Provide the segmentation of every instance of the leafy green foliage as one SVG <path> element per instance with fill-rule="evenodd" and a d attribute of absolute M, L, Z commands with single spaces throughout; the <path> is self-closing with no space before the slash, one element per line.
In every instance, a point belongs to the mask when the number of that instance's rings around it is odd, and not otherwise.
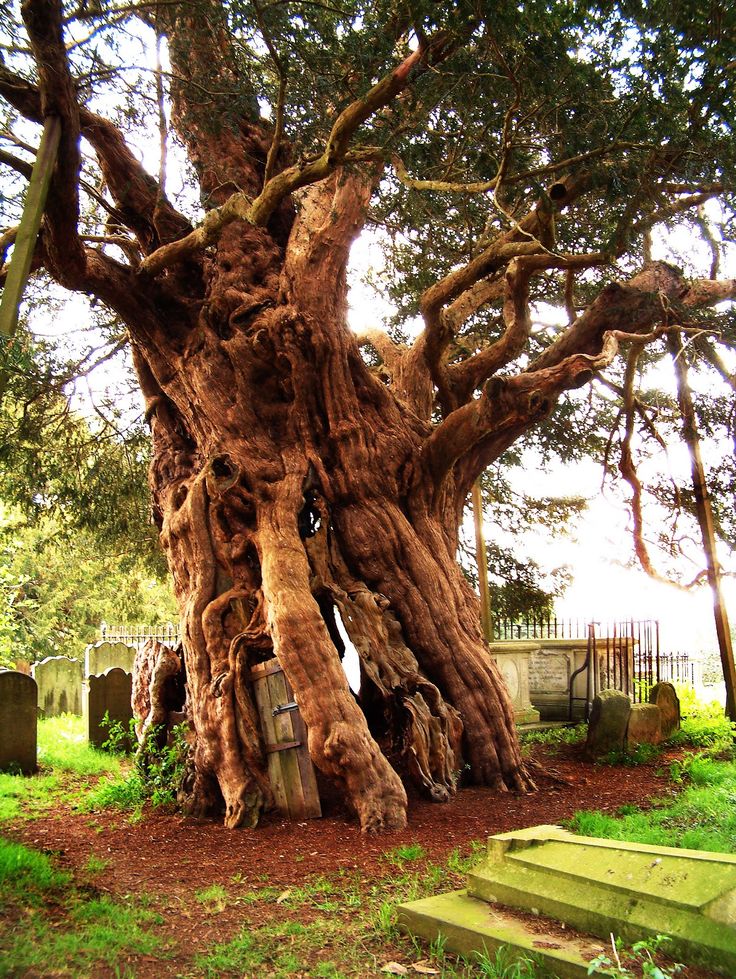
<path fill-rule="evenodd" d="M 605 952 L 599 954 L 589 963 L 588 974 L 592 975 L 596 970 L 606 969 L 608 974 L 619 979 L 631 979 L 642 976 L 646 979 L 671 979 L 684 971 L 684 966 L 678 962 L 669 967 L 658 964 L 655 958 L 660 950 L 666 950 L 666 945 L 671 939 L 665 935 L 658 935 L 651 939 L 639 940 L 628 947 L 618 938 L 612 944 L 612 956 Z"/>
<path fill-rule="evenodd" d="M 159 726 L 149 729 L 143 744 L 137 748 L 133 770 L 102 782 L 86 797 L 84 804 L 85 809 L 93 810 L 111 807 L 130 812 L 134 822 L 141 818 L 144 804 L 149 801 L 153 807 L 173 805 L 183 778 L 189 749 L 187 724 L 182 724 L 173 728 L 167 740 L 163 740 L 165 732 Z M 128 728 L 119 722 L 108 722 L 108 738 L 104 746 L 109 752 L 128 753 L 136 743 L 135 722 L 132 718 Z"/>
<path fill-rule="evenodd" d="M 137 551 L 128 551 L 86 530 L 72 531 L 49 516 L 29 525 L 14 511 L 6 510 L 0 502 L 0 662 L 8 666 L 19 660 L 36 661 L 48 656 L 63 655 L 79 658 L 86 644 L 97 639 L 100 622 L 104 620 L 143 621 L 167 621 L 177 617 L 171 589 L 139 556 Z"/>

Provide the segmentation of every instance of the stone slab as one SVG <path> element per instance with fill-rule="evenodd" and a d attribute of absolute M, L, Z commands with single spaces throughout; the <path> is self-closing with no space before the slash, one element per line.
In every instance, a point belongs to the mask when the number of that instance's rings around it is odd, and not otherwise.
<path fill-rule="evenodd" d="M 493 958 L 500 947 L 506 948 L 512 961 L 533 956 L 551 973 L 564 979 L 582 979 L 587 976 L 610 976 L 608 971 L 595 969 L 589 972 L 589 963 L 602 949 L 604 943 L 592 937 L 572 936 L 561 937 L 557 927 L 548 933 L 541 918 L 531 927 L 523 920 L 505 909 L 494 907 L 471 897 L 463 890 L 400 905 L 397 910 L 400 929 L 431 942 L 441 935 L 448 950 L 473 958 L 475 953 L 485 952 Z"/>
<path fill-rule="evenodd" d="M 631 701 L 627 695 L 617 690 L 603 690 L 593 700 L 586 744 L 586 751 L 590 756 L 595 757 L 624 749 L 631 711 Z"/>
<path fill-rule="evenodd" d="M 662 740 L 662 715 L 659 707 L 653 703 L 638 703 L 632 705 L 626 732 L 626 747 L 630 748 L 640 744 L 659 744 Z"/>
<path fill-rule="evenodd" d="M 663 681 L 656 684 L 651 688 L 648 699 L 650 704 L 654 704 L 659 708 L 661 717 L 661 731 L 663 740 L 669 738 L 672 733 L 680 728 L 681 716 L 679 699 L 673 683 Z"/>
<path fill-rule="evenodd" d="M 728 976 L 736 975 L 736 855 L 678 849 L 576 836 L 556 827 L 542 826 L 490 838 L 488 860 L 468 875 L 468 892 L 472 897 L 541 913 L 605 939 L 612 933 L 630 942 L 665 934 L 672 939 L 666 951 L 681 961 L 703 965 Z"/>
<path fill-rule="evenodd" d="M 63 656 L 47 657 L 32 666 L 32 674 L 38 685 L 38 705 L 43 711 L 43 716 L 47 717 L 58 716 L 65 713 L 82 715 L 83 666 L 81 661 Z"/>
<path fill-rule="evenodd" d="M 0 770 L 17 771 L 27 774 L 35 772 L 37 768 L 37 752 L 38 688 L 35 680 L 26 674 L 12 670 L 0 670 Z"/>
<path fill-rule="evenodd" d="M 116 667 L 132 674 L 137 649 L 122 642 L 112 642 L 104 640 L 88 645 L 85 649 L 85 661 L 84 676 L 104 674 L 108 670 Z"/>

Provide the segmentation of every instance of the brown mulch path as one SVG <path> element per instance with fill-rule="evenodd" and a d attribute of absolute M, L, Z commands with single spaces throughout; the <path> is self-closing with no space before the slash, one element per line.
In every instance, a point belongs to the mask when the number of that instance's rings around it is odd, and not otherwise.
<path fill-rule="evenodd" d="M 304 885 L 309 879 L 346 871 L 367 880 L 389 877 L 393 869 L 385 854 L 404 844 L 420 843 L 430 861 L 444 863 L 455 847 L 467 855 L 472 841 L 483 840 L 492 834 L 544 823 L 558 823 L 582 808 L 613 812 L 626 803 L 645 804 L 674 790 L 666 777 L 667 759 L 635 767 L 595 765 L 585 759 L 579 746 L 572 746 L 550 756 L 544 748 L 535 747 L 532 764 L 538 791 L 528 795 L 498 794 L 483 788 L 463 788 L 451 802 L 440 805 L 412 798 L 407 829 L 378 836 L 363 836 L 356 821 L 336 802 L 323 798 L 324 818 L 295 824 L 274 816 L 268 817 L 258 829 L 227 830 L 221 825 L 154 810 L 146 812 L 142 821 L 134 825 L 114 810 L 81 814 L 67 811 L 15 825 L 6 833 L 22 843 L 58 854 L 60 863 L 84 879 L 84 865 L 92 854 L 109 862 L 105 872 L 94 877 L 94 886 L 115 896 L 145 893 L 155 896 L 165 918 L 164 932 L 176 947 L 175 957 L 168 961 L 139 959 L 131 963 L 136 977 L 190 975 L 192 954 L 233 936 L 246 920 L 254 927 L 270 920 L 300 919 L 300 911 L 274 901 L 231 906 L 214 916 L 195 900 L 195 892 L 214 884 L 224 885 L 229 894 L 273 887 L 281 892 Z M 708 974 L 688 969 L 688 979 L 697 979 Z"/>

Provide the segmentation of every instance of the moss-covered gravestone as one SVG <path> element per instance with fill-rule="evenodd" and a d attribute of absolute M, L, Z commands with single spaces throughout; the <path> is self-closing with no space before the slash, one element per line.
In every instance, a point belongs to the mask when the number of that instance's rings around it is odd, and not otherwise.
<path fill-rule="evenodd" d="M 627 694 L 612 689 L 603 691 L 593 699 L 586 746 L 586 750 L 589 755 L 595 757 L 624 749 L 631 710 L 631 702 Z"/>
<path fill-rule="evenodd" d="M 43 716 L 48 717 L 56 716 L 66 713 L 82 715 L 82 705 L 83 666 L 80 661 L 63 656 L 57 656 L 44 659 L 32 667 L 33 676 L 38 685 L 39 706 L 43 711 Z"/>
<path fill-rule="evenodd" d="M 517 955 L 539 954 L 554 974 L 572 979 L 585 979 L 595 952 L 580 941 L 570 941 L 550 924 L 558 921 L 607 942 L 611 933 L 629 944 L 668 935 L 667 952 L 680 961 L 700 965 L 726 977 L 736 976 L 736 855 L 679 849 L 573 835 L 555 826 L 539 826 L 491 837 L 486 861 L 467 874 L 467 889 L 398 906 L 400 926 L 430 941 L 443 938 L 448 949 L 469 955 L 484 949 L 490 953 L 502 943 Z M 514 920 L 512 909 L 519 909 L 523 914 Z M 591 975 L 611 974 L 597 971 L 593 965 Z"/>
<path fill-rule="evenodd" d="M 84 664 L 85 676 L 101 674 L 108 670 L 116 667 L 132 674 L 136 653 L 136 648 L 125 643 L 104 640 L 88 645 L 85 649 L 85 660 Z"/>
<path fill-rule="evenodd" d="M 37 726 L 38 712 L 37 707 L 38 697 L 37 684 L 33 678 L 23 673 L 12 670 L 0 671 L 0 770 L 18 771 L 27 774 L 35 772 L 37 767 Z"/>
<path fill-rule="evenodd" d="M 679 730 L 681 721 L 680 702 L 673 684 L 668 682 L 660 682 L 653 686 L 649 694 L 649 703 L 658 706 L 661 716 L 662 739 L 667 739 L 674 731 Z"/>
<path fill-rule="evenodd" d="M 631 708 L 626 734 L 626 748 L 630 749 L 642 744 L 659 744 L 662 739 L 662 716 L 657 704 L 634 704 Z"/>
<path fill-rule="evenodd" d="M 88 676 L 85 684 L 84 711 L 88 739 L 91 744 L 100 747 L 109 737 L 109 724 L 118 722 L 127 730 L 133 715 L 131 703 L 132 693 L 132 675 L 117 667 L 107 670 L 104 674 Z M 108 724 L 103 723 L 107 714 Z"/>

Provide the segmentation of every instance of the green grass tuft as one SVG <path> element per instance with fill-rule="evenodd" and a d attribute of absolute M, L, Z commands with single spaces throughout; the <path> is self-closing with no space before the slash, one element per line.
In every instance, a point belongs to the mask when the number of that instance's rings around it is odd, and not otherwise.
<path fill-rule="evenodd" d="M 670 800 L 661 801 L 648 810 L 627 809 L 614 816 L 595 811 L 577 812 L 567 824 L 571 830 L 582 835 L 634 841 L 648 844 L 681 847 L 719 852 L 734 852 L 736 848 L 736 764 L 701 756 L 695 756 L 676 766 L 674 775 L 686 786 L 680 795 Z"/>
<path fill-rule="evenodd" d="M 30 903 L 37 902 L 38 898 L 49 890 L 66 886 L 71 879 L 70 875 L 56 869 L 48 856 L 40 852 L 28 848 L 22 845 L 0 837 L 0 903 L 7 903 L 13 895 L 22 895 Z"/>
<path fill-rule="evenodd" d="M 163 921 L 147 907 L 145 899 L 128 897 L 120 901 L 90 893 L 88 888 L 78 888 L 70 873 L 58 869 L 48 855 L 0 838 L 0 906 L 4 918 L 10 923 L 0 934 L 0 975 L 87 975 L 103 966 L 115 968 L 122 956 L 156 952 L 163 958 L 166 954 L 160 939 L 149 930 Z"/>
<path fill-rule="evenodd" d="M 48 718 L 38 722 L 38 760 L 42 769 L 51 768 L 57 771 L 71 772 L 81 775 L 93 775 L 120 771 L 120 762 L 118 758 L 89 744 L 85 735 L 83 718 L 69 714 Z"/>

